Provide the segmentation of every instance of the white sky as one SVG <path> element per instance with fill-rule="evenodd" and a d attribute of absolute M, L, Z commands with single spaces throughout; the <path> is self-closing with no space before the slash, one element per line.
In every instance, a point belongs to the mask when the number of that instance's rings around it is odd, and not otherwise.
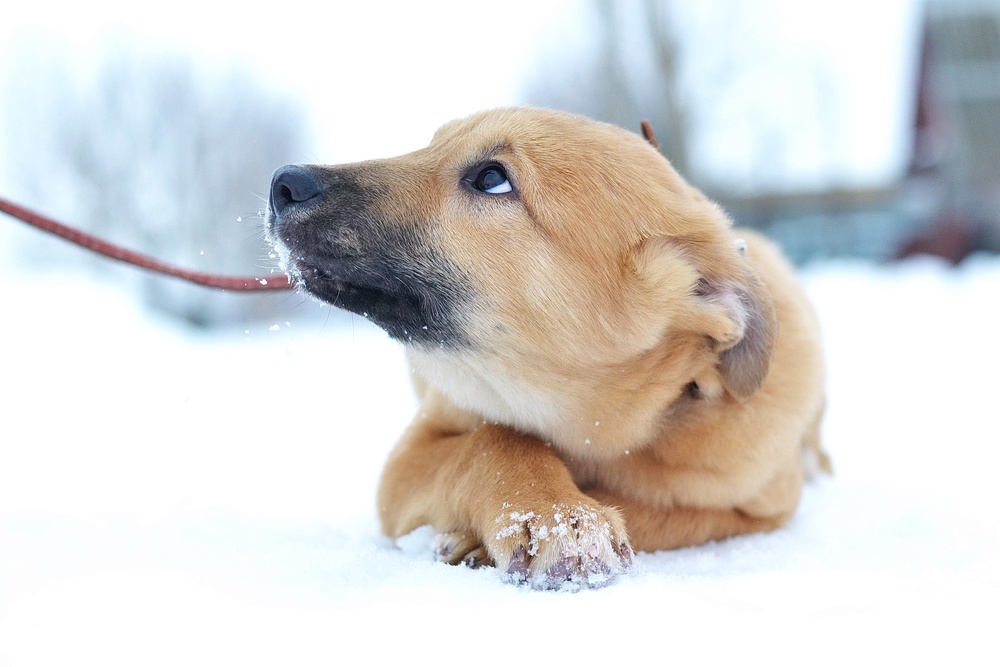
<path fill-rule="evenodd" d="M 85 3 L 39 0 L 6 8 L 0 28 L 0 46 L 24 39 L 35 39 L 42 49 L 56 42 L 87 60 L 102 42 L 118 34 L 160 47 L 188 49 L 200 54 L 206 64 L 246 63 L 279 89 L 301 97 L 313 115 L 319 135 L 314 153 L 301 158 L 307 161 L 341 162 L 402 153 L 425 144 L 440 123 L 482 108 L 519 102 L 523 78 L 541 52 L 550 58 L 588 40 L 572 10 L 582 3 L 565 0 L 507 0 L 491 4 L 450 0 L 434 2 L 223 2 L 208 0 L 136 5 L 115 0 L 94 0 Z M 740 120 L 763 114 L 774 131 L 796 128 L 784 141 L 783 172 L 800 185 L 891 181 L 906 160 L 918 0 L 845 0 L 823 3 L 788 0 L 716 0 L 683 7 L 704 30 L 706 17 L 746 17 L 762 62 L 754 101 L 736 100 L 728 122 L 708 130 L 696 145 L 703 168 L 736 178 L 752 177 L 760 156 L 753 156 L 754 126 Z M 0 70 L 17 77 L 24 63 L 9 63 Z M 813 81 L 814 70 L 821 72 L 822 82 Z M 804 68 L 802 63 L 818 63 L 815 69 Z"/>

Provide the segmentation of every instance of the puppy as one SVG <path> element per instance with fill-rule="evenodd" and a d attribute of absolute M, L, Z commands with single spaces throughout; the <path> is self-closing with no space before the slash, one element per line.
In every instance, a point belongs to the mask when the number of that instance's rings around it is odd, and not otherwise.
<path fill-rule="evenodd" d="M 817 435 L 824 403 L 822 357 L 816 320 L 790 268 L 771 244 L 749 231 L 734 232 L 724 212 L 681 178 L 659 152 L 636 134 L 577 116 L 540 109 L 510 108 L 480 113 L 441 127 L 428 147 L 400 157 L 338 166 L 285 166 L 274 172 L 265 229 L 297 286 L 325 302 L 365 316 L 406 346 L 420 400 L 419 412 L 387 460 L 376 498 L 383 531 L 395 538 L 427 523 L 440 533 L 440 556 L 451 563 L 494 564 L 513 579 L 541 588 L 599 586 L 630 567 L 634 550 L 670 549 L 783 526 L 797 506 L 808 460 L 829 467 Z"/>

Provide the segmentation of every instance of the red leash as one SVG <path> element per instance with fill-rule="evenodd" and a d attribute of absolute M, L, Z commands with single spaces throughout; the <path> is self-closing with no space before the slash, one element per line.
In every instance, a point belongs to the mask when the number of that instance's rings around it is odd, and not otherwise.
<path fill-rule="evenodd" d="M 146 255 L 128 250 L 19 206 L 0 197 L 0 211 L 45 231 L 107 257 L 208 287 L 226 290 L 245 291 L 285 290 L 291 287 L 288 277 L 281 274 L 265 278 L 226 276 L 221 276 L 189 270 L 171 265 Z"/>

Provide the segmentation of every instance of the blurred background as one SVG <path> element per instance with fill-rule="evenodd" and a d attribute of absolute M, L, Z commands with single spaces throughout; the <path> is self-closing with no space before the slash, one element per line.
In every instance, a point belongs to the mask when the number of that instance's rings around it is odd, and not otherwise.
<path fill-rule="evenodd" d="M 263 242 L 260 217 L 273 168 L 288 162 L 344 162 L 403 153 L 424 146 L 440 123 L 484 108 L 509 104 L 543 105 L 579 112 L 637 131 L 640 119 L 651 119 L 663 150 L 679 170 L 727 209 L 738 224 L 758 228 L 776 239 L 798 265 L 846 256 L 882 263 L 923 252 L 957 263 L 974 252 L 1000 250 L 1000 1 L 924 0 L 844 0 L 833 2 L 706 0 L 508 0 L 502 3 L 433 2 L 241 3 L 185 0 L 143 8 L 111 0 L 75 3 L 40 0 L 6 9 L 0 31 L 0 196 L 135 249 L 193 269 L 234 274 L 266 275 L 277 265 Z M 299 296 L 229 294 L 186 285 L 107 262 L 6 218 L 0 222 L 0 272 L 98 272 L 132 287 L 149 306 L 197 326 L 230 325 L 310 313 Z"/>

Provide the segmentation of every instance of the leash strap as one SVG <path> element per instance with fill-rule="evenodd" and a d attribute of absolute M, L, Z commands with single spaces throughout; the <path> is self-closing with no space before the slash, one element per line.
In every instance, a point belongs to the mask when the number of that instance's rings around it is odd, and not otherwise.
<path fill-rule="evenodd" d="M 147 255 L 126 249 L 22 207 L 0 197 L 0 211 L 40 229 L 106 257 L 211 288 L 236 291 L 269 291 L 290 289 L 291 285 L 287 277 L 281 274 L 265 278 L 230 276 L 222 276 L 190 270 L 174 266 Z"/>

